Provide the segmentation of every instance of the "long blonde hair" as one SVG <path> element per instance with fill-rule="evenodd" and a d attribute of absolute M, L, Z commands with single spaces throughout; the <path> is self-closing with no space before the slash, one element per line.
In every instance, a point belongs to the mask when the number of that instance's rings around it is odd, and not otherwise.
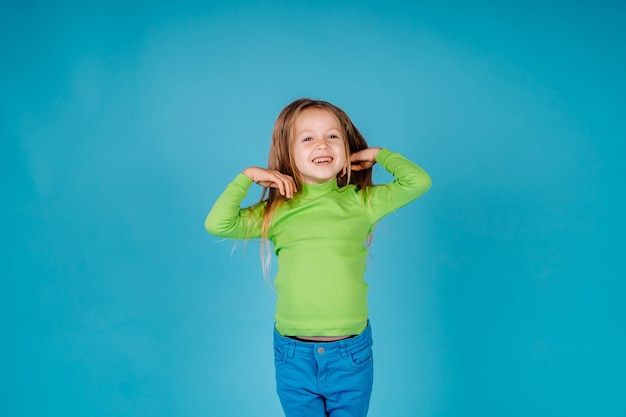
<path fill-rule="evenodd" d="M 300 98 L 285 106 L 276 119 L 273 130 L 268 162 L 268 169 L 276 170 L 293 178 L 298 190 L 302 190 L 302 176 L 296 166 L 293 154 L 293 145 L 295 133 L 295 122 L 305 109 L 315 108 L 329 111 L 338 119 L 344 139 L 347 165 L 345 175 L 338 175 L 337 182 L 340 188 L 352 183 L 362 191 L 365 199 L 367 187 L 372 186 L 372 169 L 354 171 L 350 170 L 350 154 L 368 148 L 366 140 L 345 112 L 340 108 L 326 101 Z M 261 226 L 261 238 L 266 243 L 261 245 L 261 255 L 265 275 L 269 268 L 269 232 L 272 219 L 277 210 L 286 199 L 276 188 L 264 187 L 259 204 L 265 204 Z"/>

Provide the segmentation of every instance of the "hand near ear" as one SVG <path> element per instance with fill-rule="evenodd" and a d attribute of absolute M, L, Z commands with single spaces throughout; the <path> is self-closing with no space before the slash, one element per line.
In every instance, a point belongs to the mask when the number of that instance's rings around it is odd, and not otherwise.
<path fill-rule="evenodd" d="M 247 176 L 256 183 L 264 187 L 269 187 L 278 189 L 281 195 L 285 196 L 287 198 L 293 198 L 293 195 L 297 192 L 297 188 L 295 182 L 292 177 L 281 173 L 279 171 L 256 167 L 250 167 L 245 169 L 242 173 Z"/>
<path fill-rule="evenodd" d="M 356 152 L 351 154 L 350 158 L 351 166 L 351 170 L 356 171 L 365 170 L 371 168 L 376 162 L 376 156 L 380 148 L 368 148 Z"/>

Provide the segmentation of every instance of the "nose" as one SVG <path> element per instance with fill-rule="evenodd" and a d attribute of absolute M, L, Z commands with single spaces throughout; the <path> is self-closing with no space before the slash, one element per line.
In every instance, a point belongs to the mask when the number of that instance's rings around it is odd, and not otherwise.
<path fill-rule="evenodd" d="M 323 138 L 319 140 L 317 144 L 317 149 L 326 149 L 328 148 L 328 144 L 326 138 Z"/>

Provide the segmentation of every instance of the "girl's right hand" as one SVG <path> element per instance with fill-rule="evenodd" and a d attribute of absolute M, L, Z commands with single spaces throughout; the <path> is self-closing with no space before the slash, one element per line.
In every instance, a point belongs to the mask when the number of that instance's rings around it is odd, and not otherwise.
<path fill-rule="evenodd" d="M 254 182 L 265 187 L 277 188 L 282 196 L 288 198 L 292 198 L 294 194 L 297 190 L 295 182 L 291 176 L 283 174 L 278 171 L 257 167 L 250 167 L 245 169 L 242 173 L 250 178 Z"/>

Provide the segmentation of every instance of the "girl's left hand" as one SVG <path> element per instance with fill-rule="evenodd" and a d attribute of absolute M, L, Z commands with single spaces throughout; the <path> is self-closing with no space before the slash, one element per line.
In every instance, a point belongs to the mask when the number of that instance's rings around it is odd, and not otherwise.
<path fill-rule="evenodd" d="M 380 148 L 368 148 L 356 152 L 350 155 L 351 170 L 356 171 L 365 170 L 371 168 L 376 162 L 376 156 Z"/>

